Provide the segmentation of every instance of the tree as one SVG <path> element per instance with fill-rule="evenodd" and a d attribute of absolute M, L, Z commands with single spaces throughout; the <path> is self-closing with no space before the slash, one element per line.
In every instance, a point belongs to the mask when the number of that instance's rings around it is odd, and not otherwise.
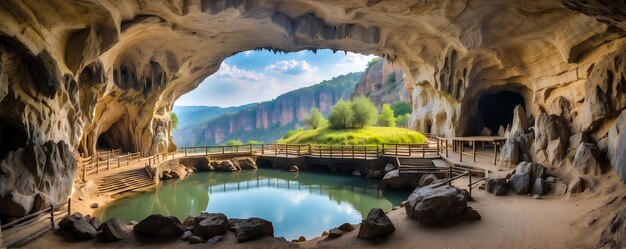
<path fill-rule="evenodd" d="M 408 127 L 408 123 L 411 115 L 409 113 L 405 113 L 407 114 L 397 116 L 396 118 L 397 124 L 398 127 L 402 127 L 406 128 Z"/>
<path fill-rule="evenodd" d="M 226 146 L 230 146 L 243 145 L 243 142 L 240 140 L 239 139 L 235 140 L 234 139 L 232 140 L 228 140 L 225 144 Z"/>
<path fill-rule="evenodd" d="M 394 113 L 390 106 L 388 104 L 384 104 L 382 107 L 381 113 L 378 117 L 378 124 L 379 126 L 388 127 L 395 127 L 396 125 L 396 117 L 395 119 Z"/>
<path fill-rule="evenodd" d="M 248 140 L 247 144 L 261 144 L 264 143 L 258 140 Z"/>
<path fill-rule="evenodd" d="M 400 116 L 404 115 L 408 113 L 410 114 L 412 111 L 412 107 L 406 102 L 395 102 L 391 107 L 393 111 L 396 116 Z"/>
<path fill-rule="evenodd" d="M 305 122 L 310 128 L 314 130 L 318 128 L 323 126 L 326 122 L 322 114 L 318 108 L 312 108 L 310 111 L 309 115 L 305 118 Z"/>
<path fill-rule="evenodd" d="M 333 129 L 345 129 L 351 126 L 353 122 L 354 117 L 354 113 L 350 102 L 342 101 L 344 100 L 339 100 L 332 109 L 329 116 L 329 123 Z"/>
<path fill-rule="evenodd" d="M 353 123 L 353 128 L 363 128 L 363 127 L 375 124 L 377 116 L 377 109 L 375 105 L 371 102 L 369 98 L 365 97 L 356 97 L 351 102 L 351 108 L 354 114 Z"/>
<path fill-rule="evenodd" d="M 170 114 L 171 126 L 172 130 L 176 130 L 178 126 L 179 122 L 178 118 L 175 112 L 170 112 Z"/>

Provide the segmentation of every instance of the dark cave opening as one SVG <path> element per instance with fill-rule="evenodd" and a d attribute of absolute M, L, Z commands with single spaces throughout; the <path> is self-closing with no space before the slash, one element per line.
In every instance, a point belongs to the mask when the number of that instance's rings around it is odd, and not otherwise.
<path fill-rule="evenodd" d="M 525 101 L 523 96 L 517 92 L 507 91 L 501 91 L 494 93 L 486 94 L 481 97 L 478 104 L 478 111 L 482 119 L 484 126 L 491 130 L 495 135 L 501 126 L 505 128 L 512 123 L 514 110 L 517 105 L 521 105 L 525 109 Z"/>
<path fill-rule="evenodd" d="M 0 119 L 0 138 L 2 138 L 0 144 L 0 158 L 4 158 L 10 151 L 14 151 L 20 148 L 25 148 L 28 137 L 23 131 L 7 123 Z"/>

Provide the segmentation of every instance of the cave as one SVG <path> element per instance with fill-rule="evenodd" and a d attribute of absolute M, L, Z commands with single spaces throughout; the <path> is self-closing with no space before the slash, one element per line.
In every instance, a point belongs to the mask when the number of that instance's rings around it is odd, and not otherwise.
<path fill-rule="evenodd" d="M 18 149 L 26 146 L 27 140 L 27 135 L 21 130 L 8 123 L 3 120 L 0 120 L 0 137 L 2 138 L 0 142 L 0 158 L 4 158 L 10 151 L 14 151 Z"/>
<path fill-rule="evenodd" d="M 516 106 L 520 105 L 525 109 L 525 101 L 523 96 L 519 93 L 506 90 L 483 95 L 479 100 L 478 105 L 478 113 L 481 118 L 475 121 L 478 122 L 482 121 L 483 127 L 486 127 L 491 130 L 493 134 L 497 133 L 500 127 L 501 126 L 505 128 L 513 122 L 513 113 Z M 480 130 L 478 130 L 479 134 Z"/>

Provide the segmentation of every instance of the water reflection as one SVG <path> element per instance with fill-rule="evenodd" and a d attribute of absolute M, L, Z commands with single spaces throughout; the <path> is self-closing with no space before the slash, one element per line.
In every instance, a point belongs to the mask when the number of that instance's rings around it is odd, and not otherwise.
<path fill-rule="evenodd" d="M 233 173 L 195 173 L 183 181 L 167 182 L 153 192 L 139 194 L 122 200 L 106 208 L 101 214 L 101 218 L 119 217 L 125 220 L 139 220 L 153 213 L 159 213 L 176 216 L 182 219 L 188 215 L 196 215 L 203 211 L 224 213 L 229 217 L 260 217 L 273 222 L 276 236 L 283 236 L 290 239 L 303 235 L 310 237 L 318 236 L 322 231 L 346 222 L 359 223 L 373 206 L 389 210 L 407 197 L 408 193 L 385 190 L 381 187 L 378 180 L 370 180 L 359 177 L 314 173 L 296 173 L 267 169 L 260 169 L 255 171 L 244 171 Z"/>

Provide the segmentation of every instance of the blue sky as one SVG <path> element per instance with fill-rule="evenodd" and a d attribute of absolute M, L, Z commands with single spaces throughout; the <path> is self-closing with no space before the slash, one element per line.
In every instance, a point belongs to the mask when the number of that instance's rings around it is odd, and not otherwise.
<path fill-rule="evenodd" d="M 203 81 L 199 87 L 179 98 L 174 104 L 181 106 L 199 105 L 228 107 L 271 100 L 286 92 L 315 84 L 333 77 L 351 72 L 363 71 L 369 61 L 376 57 L 372 55 L 363 55 L 350 52 L 346 53 L 342 52 L 333 53 L 331 50 L 325 49 L 316 52 L 308 51 L 303 51 L 291 53 L 274 53 L 266 50 L 260 51 L 244 51 L 228 58 L 222 63 L 218 71 Z"/>

